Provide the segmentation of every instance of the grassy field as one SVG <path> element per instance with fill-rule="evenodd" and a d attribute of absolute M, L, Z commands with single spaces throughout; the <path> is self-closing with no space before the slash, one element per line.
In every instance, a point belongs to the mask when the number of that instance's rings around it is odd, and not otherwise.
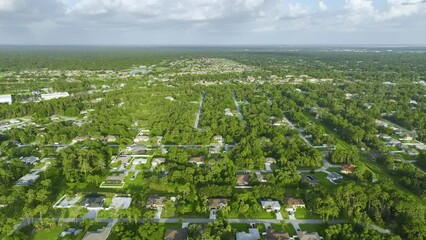
<path fill-rule="evenodd" d="M 248 232 L 249 226 L 248 224 L 242 223 L 233 223 L 235 224 L 231 224 L 232 229 L 236 230 L 238 232 L 245 231 L 243 232 Z"/>
<path fill-rule="evenodd" d="M 309 211 L 308 209 L 304 208 L 296 208 L 298 209 L 294 212 L 295 218 L 300 219 L 321 219 L 321 217 L 320 216 Z"/>
<path fill-rule="evenodd" d="M 38 231 L 30 237 L 30 240 L 51 240 L 58 239 L 60 234 L 64 229 L 63 227 L 58 227 L 47 230 L 40 230 Z"/>
<path fill-rule="evenodd" d="M 245 218 L 262 219 L 275 219 L 276 217 L 274 212 L 259 211 L 261 212 L 258 214 L 252 214 L 248 216 L 243 216 L 238 212 L 236 210 L 229 212 L 229 218 Z"/>
<path fill-rule="evenodd" d="M 304 176 L 311 176 L 315 177 L 315 178 L 321 186 L 324 186 L 328 188 L 333 188 L 337 185 L 332 183 L 325 177 L 327 177 L 327 173 L 321 172 L 316 172 L 314 173 L 303 173 Z"/>
<path fill-rule="evenodd" d="M 300 228 L 302 231 L 313 232 L 318 232 L 320 236 L 324 234 L 324 230 L 328 227 L 328 225 L 322 224 L 299 224 Z"/>
<path fill-rule="evenodd" d="M 296 231 L 293 226 L 289 223 L 283 226 L 282 224 L 271 224 L 272 229 L 274 229 L 276 231 L 281 231 L 288 232 L 290 236 L 296 235 Z"/>

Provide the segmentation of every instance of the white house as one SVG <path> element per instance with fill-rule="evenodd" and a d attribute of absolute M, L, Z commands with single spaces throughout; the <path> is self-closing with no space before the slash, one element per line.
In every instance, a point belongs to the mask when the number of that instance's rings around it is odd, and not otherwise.
<path fill-rule="evenodd" d="M 10 105 L 11 103 L 12 105 L 12 95 L 8 94 L 3 94 L 1 95 L 0 96 L 0 103 L 6 103 Z"/>
<path fill-rule="evenodd" d="M 55 92 L 57 93 L 53 93 L 41 94 L 41 98 L 44 100 L 58 99 L 59 98 L 66 97 L 70 96 L 68 92 Z"/>
<path fill-rule="evenodd" d="M 263 209 L 267 210 L 268 212 L 271 211 L 280 211 L 281 207 L 280 203 L 277 201 L 272 200 L 268 199 L 269 200 L 261 200 L 261 204 Z"/>
<path fill-rule="evenodd" d="M 143 135 L 141 135 L 136 137 L 135 136 L 134 141 L 135 143 L 144 142 L 146 142 L 150 140 L 149 136 Z"/>
<path fill-rule="evenodd" d="M 15 185 L 22 186 L 29 186 L 31 185 L 39 179 L 40 177 L 41 176 L 37 175 L 39 173 L 30 173 L 32 174 L 28 174 L 20 178 L 15 184 Z"/>
<path fill-rule="evenodd" d="M 22 162 L 28 165 L 31 164 L 32 164 L 36 163 L 39 159 L 39 158 L 35 156 L 31 156 L 29 157 L 25 157 L 20 159 L 21 161 Z"/>
<path fill-rule="evenodd" d="M 236 235 L 236 240 L 259 240 L 260 238 L 260 234 L 258 229 L 256 228 L 249 228 L 249 233 L 243 232 L 237 232 Z"/>

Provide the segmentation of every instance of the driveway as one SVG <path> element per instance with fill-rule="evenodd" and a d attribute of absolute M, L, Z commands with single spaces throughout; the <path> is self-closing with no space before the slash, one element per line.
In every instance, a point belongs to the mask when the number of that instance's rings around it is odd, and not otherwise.
<path fill-rule="evenodd" d="M 276 215 L 276 219 L 279 220 L 283 220 L 283 217 L 281 212 L 277 212 Z"/>
<path fill-rule="evenodd" d="M 265 168 L 266 172 L 272 172 L 271 165 L 270 163 L 265 163 Z"/>
<path fill-rule="evenodd" d="M 216 211 L 218 210 L 213 209 L 211 210 L 210 211 L 210 215 L 209 219 L 216 220 Z"/>
<path fill-rule="evenodd" d="M 89 211 L 84 217 L 84 218 L 89 219 L 96 219 L 96 217 L 98 213 L 100 210 L 96 210 L 98 209 L 94 210 L 89 210 Z"/>
<path fill-rule="evenodd" d="M 155 213 L 154 219 L 160 219 L 161 217 L 162 209 L 163 211 L 162 207 L 158 207 L 157 210 L 156 215 Z"/>

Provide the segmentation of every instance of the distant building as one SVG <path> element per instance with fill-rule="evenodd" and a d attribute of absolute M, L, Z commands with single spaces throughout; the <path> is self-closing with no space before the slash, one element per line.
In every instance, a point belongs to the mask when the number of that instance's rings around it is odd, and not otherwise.
<path fill-rule="evenodd" d="M 188 239 L 188 232 L 187 228 L 169 228 L 168 230 L 167 228 L 164 238 L 166 240 L 184 240 Z"/>
<path fill-rule="evenodd" d="M 10 105 L 12 104 L 12 95 L 8 94 L 4 94 L 0 95 L 0 103 L 6 103 Z"/>
<path fill-rule="evenodd" d="M 106 180 L 105 181 L 106 184 L 123 184 L 124 182 L 125 176 L 126 175 L 122 173 L 120 174 L 119 174 L 108 176 Z"/>
<path fill-rule="evenodd" d="M 250 176 L 249 174 L 237 174 L 236 177 L 237 181 L 237 185 L 247 185 L 249 184 Z"/>
<path fill-rule="evenodd" d="M 166 197 L 162 196 L 154 195 L 150 195 L 147 200 L 146 205 L 147 208 L 156 209 L 154 208 L 162 207 L 164 206 L 166 201 Z"/>
<path fill-rule="evenodd" d="M 236 240 L 260 240 L 260 234 L 258 229 L 256 228 L 249 228 L 249 233 L 243 232 L 237 232 L 236 235 Z"/>
<path fill-rule="evenodd" d="M 19 179 L 15 184 L 15 185 L 20 186 L 29 186 L 35 183 L 40 177 L 38 174 L 39 173 L 30 173 L 32 174 L 27 174 Z"/>
<path fill-rule="evenodd" d="M 90 209 L 90 208 L 95 209 L 103 209 L 104 201 L 105 201 L 105 197 L 104 195 L 96 194 L 89 194 L 85 196 L 81 203 L 82 206 L 87 208 Z"/>
<path fill-rule="evenodd" d="M 52 93 L 42 94 L 40 95 L 43 101 L 44 100 L 48 100 L 62 98 L 62 97 L 66 97 L 70 96 L 68 92 L 55 92 L 57 93 Z"/>
<path fill-rule="evenodd" d="M 117 137 L 113 135 L 109 135 L 105 137 L 104 140 L 104 141 L 109 142 L 115 142 L 117 139 Z"/>
<path fill-rule="evenodd" d="M 117 162 L 121 162 L 123 164 L 128 164 L 130 161 L 132 157 L 127 155 L 121 155 L 111 161 L 114 163 Z"/>
<path fill-rule="evenodd" d="M 261 200 L 261 204 L 263 209 L 267 210 L 268 212 L 271 211 L 279 211 L 281 210 L 281 206 L 279 202 L 277 201 L 272 200 L 268 199 L 270 200 Z"/>
<path fill-rule="evenodd" d="M 90 231 L 87 232 L 84 236 L 82 240 L 106 240 L 110 234 L 112 229 L 110 228 L 112 227 L 105 227 L 103 228 L 98 230 L 94 232 Z"/>
<path fill-rule="evenodd" d="M 303 231 L 298 231 L 297 233 L 299 240 L 320 240 L 322 239 L 317 232 L 307 233 L 309 232 Z"/>
<path fill-rule="evenodd" d="M 289 240 L 290 238 L 289 233 L 286 232 L 276 231 L 269 229 L 267 230 L 266 239 L 269 240 Z"/>
<path fill-rule="evenodd" d="M 142 142 L 146 142 L 150 140 L 150 137 L 145 135 L 140 135 L 142 136 L 138 136 L 134 138 L 134 142 L 137 143 Z"/>
<path fill-rule="evenodd" d="M 31 157 L 25 157 L 20 159 L 20 161 L 28 165 L 31 164 L 35 164 L 39 159 L 40 158 L 33 156 L 29 156 Z"/>
<path fill-rule="evenodd" d="M 355 170 L 356 166 L 351 164 L 345 164 L 342 166 L 341 173 L 346 174 L 352 174 Z"/>
<path fill-rule="evenodd" d="M 228 205 L 228 199 L 218 198 L 210 198 L 212 199 L 208 199 L 208 202 L 210 209 L 219 209 Z"/>
<path fill-rule="evenodd" d="M 164 158 L 153 158 L 151 162 L 152 169 L 153 168 L 154 168 L 159 165 L 165 162 L 166 159 Z"/>
<path fill-rule="evenodd" d="M 296 211 L 297 208 L 305 208 L 305 204 L 303 200 L 302 199 L 298 199 L 291 196 L 287 196 L 284 198 L 284 202 L 288 207 L 287 206 L 286 211 Z"/>
<path fill-rule="evenodd" d="M 204 158 L 203 156 L 199 156 L 197 157 L 191 157 L 189 158 L 189 162 L 195 164 L 199 166 L 204 164 Z"/>

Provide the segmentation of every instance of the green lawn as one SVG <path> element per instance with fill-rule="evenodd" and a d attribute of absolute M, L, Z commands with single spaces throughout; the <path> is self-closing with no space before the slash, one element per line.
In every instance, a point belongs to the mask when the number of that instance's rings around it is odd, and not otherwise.
<path fill-rule="evenodd" d="M 318 215 L 311 212 L 305 208 L 297 208 L 297 209 L 294 213 L 296 219 L 320 219 L 322 218 Z"/>
<path fill-rule="evenodd" d="M 281 213 L 284 219 L 289 219 L 289 216 L 286 210 L 284 209 L 286 208 L 282 208 L 281 211 Z"/>
<path fill-rule="evenodd" d="M 58 227 L 47 230 L 42 230 L 36 231 L 31 237 L 30 235 L 30 240 L 51 240 L 58 239 L 58 238 L 60 234 L 64 229 L 63 227 Z"/>
<path fill-rule="evenodd" d="M 233 223 L 235 224 L 231 224 L 232 229 L 236 230 L 238 232 L 245 231 L 243 232 L 248 232 L 249 226 L 248 224 L 242 223 Z"/>
<path fill-rule="evenodd" d="M 317 232 L 321 235 L 323 235 L 324 234 L 324 230 L 329 226 L 325 224 L 299 224 L 300 228 L 302 231 L 313 232 Z"/>
<path fill-rule="evenodd" d="M 263 210 L 261 211 L 257 214 L 250 214 L 249 216 L 245 216 L 241 215 L 238 211 L 234 210 L 229 213 L 229 218 L 245 218 L 262 219 L 275 219 L 276 217 L 274 212 L 267 212 Z"/>
<path fill-rule="evenodd" d="M 325 177 L 327 177 L 327 173 L 321 172 L 316 172 L 314 173 L 303 173 L 304 176 L 313 176 L 317 180 L 319 185 L 329 188 L 334 187 L 337 185 L 332 183 Z"/>
<path fill-rule="evenodd" d="M 293 224 L 288 223 L 287 224 L 283 226 L 282 224 L 271 224 L 272 229 L 276 230 L 277 231 L 281 231 L 288 232 L 290 236 L 296 235 L 296 231 L 292 225 Z"/>

